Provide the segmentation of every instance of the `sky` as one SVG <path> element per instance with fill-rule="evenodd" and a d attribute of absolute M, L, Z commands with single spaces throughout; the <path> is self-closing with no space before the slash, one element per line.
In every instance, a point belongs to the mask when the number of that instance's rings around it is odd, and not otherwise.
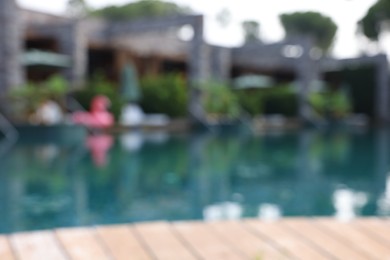
<path fill-rule="evenodd" d="M 241 28 L 241 22 L 245 20 L 255 20 L 260 23 L 262 39 L 266 42 L 274 42 L 280 40 L 284 37 L 284 31 L 280 24 L 279 19 L 279 14 L 300 11 L 317 11 L 332 18 L 338 26 L 338 30 L 335 43 L 332 52 L 334 56 L 342 58 L 357 56 L 362 46 L 361 41 L 357 41 L 356 34 L 356 27 L 357 21 L 363 17 L 370 6 L 374 4 L 377 0 L 272 0 L 270 1 L 260 0 L 170 0 L 174 2 L 191 7 L 195 11 L 205 15 L 205 37 L 207 42 L 227 46 L 233 46 L 240 45 L 243 40 L 243 36 Z M 64 13 L 66 6 L 67 0 L 17 0 L 21 7 L 58 14 Z M 117 5 L 127 3 L 134 0 L 86 0 L 89 5 L 93 8 L 98 8 L 110 5 Z M 228 10 L 231 15 L 230 23 L 224 27 L 218 22 L 216 16 L 224 9 Z"/>

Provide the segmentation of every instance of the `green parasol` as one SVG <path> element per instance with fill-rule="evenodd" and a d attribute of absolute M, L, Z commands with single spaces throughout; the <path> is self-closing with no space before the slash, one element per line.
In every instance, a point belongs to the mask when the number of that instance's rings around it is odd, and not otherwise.
<path fill-rule="evenodd" d="M 273 84 L 274 86 L 274 82 L 272 78 L 268 76 L 260 75 L 245 75 L 236 78 L 233 83 L 233 86 L 237 89 L 258 88 L 265 88 L 272 87 Z"/>
<path fill-rule="evenodd" d="M 38 50 L 30 50 L 26 52 L 25 52 L 22 57 L 22 64 L 26 66 L 36 66 L 38 65 L 43 66 L 62 67 L 67 68 L 71 66 L 71 62 L 69 56 L 51 52 L 50 52 Z"/>
<path fill-rule="evenodd" d="M 141 93 L 139 86 L 138 78 L 137 73 L 135 68 L 132 64 L 128 63 L 127 63 L 122 70 L 121 79 L 121 94 L 124 100 L 131 102 L 136 102 L 140 100 L 142 94 Z"/>

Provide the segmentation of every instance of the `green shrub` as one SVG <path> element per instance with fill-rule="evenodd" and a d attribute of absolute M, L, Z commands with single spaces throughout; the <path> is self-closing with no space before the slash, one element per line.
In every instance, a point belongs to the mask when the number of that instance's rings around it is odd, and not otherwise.
<path fill-rule="evenodd" d="M 252 116 L 261 115 L 264 111 L 264 100 L 263 93 L 257 89 L 254 90 L 252 89 L 248 90 L 237 90 L 236 92 L 241 108 Z"/>
<path fill-rule="evenodd" d="M 349 92 L 352 106 L 351 110 L 355 113 L 360 113 L 365 114 L 371 117 L 375 117 L 375 94 L 377 90 L 375 86 L 376 86 L 375 73 L 376 73 L 374 65 L 368 66 L 369 65 L 356 68 L 349 68 L 342 71 L 342 79 L 344 83 L 350 86 Z"/>
<path fill-rule="evenodd" d="M 62 100 L 68 89 L 68 83 L 62 76 L 58 75 L 53 75 L 45 81 L 40 83 L 29 82 L 24 85 L 14 89 L 10 93 L 10 98 L 14 100 L 14 107 L 15 113 L 19 114 L 18 117 L 22 117 L 28 116 L 35 112 L 42 103 L 48 100 L 56 101 L 61 104 Z"/>
<path fill-rule="evenodd" d="M 204 83 L 201 87 L 203 94 L 203 105 L 205 112 L 211 116 L 218 117 L 222 117 L 230 119 L 234 119 L 240 116 L 241 110 L 239 101 L 237 97 L 230 87 L 222 83 L 211 81 Z"/>
<path fill-rule="evenodd" d="M 162 113 L 172 117 L 181 117 L 187 115 L 187 110 L 188 90 L 186 82 L 184 78 L 177 74 L 166 74 L 162 75 L 150 75 L 141 79 L 141 84 L 142 99 L 140 104 L 145 113 Z"/>
<path fill-rule="evenodd" d="M 244 90 L 237 90 L 236 92 L 239 99 L 240 106 L 248 113 L 253 116 L 263 114 L 282 114 L 288 116 L 296 116 L 298 109 L 298 99 L 297 95 L 291 87 L 292 86 L 285 85 L 281 86 L 276 86 L 269 88 L 252 89 Z"/>
<path fill-rule="evenodd" d="M 48 97 L 54 99 L 62 98 L 64 95 L 68 90 L 68 83 L 63 76 L 57 74 L 52 76 L 47 80 L 43 83 L 44 87 L 44 91 L 45 90 Z"/>
<path fill-rule="evenodd" d="M 264 101 L 264 114 L 281 114 L 287 116 L 296 116 L 298 111 L 298 98 L 297 94 L 291 86 L 277 86 L 273 88 L 266 89 L 266 97 Z"/>
<path fill-rule="evenodd" d="M 68 84 L 62 76 L 58 75 L 53 75 L 45 81 L 40 83 L 29 82 L 22 86 L 14 89 L 10 93 L 11 97 L 15 98 L 19 98 L 26 99 L 26 101 L 40 100 L 57 99 L 62 98 L 66 92 L 68 88 Z"/>
<path fill-rule="evenodd" d="M 309 97 L 309 101 L 313 109 L 318 115 L 332 119 L 336 119 L 344 117 L 350 113 L 352 107 L 350 99 L 344 91 L 340 90 L 327 90 L 327 91 L 312 93 Z"/>

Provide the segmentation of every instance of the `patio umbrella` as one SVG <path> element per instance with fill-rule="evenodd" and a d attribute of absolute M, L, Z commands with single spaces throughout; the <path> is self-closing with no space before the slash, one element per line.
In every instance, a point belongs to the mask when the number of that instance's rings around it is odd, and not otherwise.
<path fill-rule="evenodd" d="M 138 79 L 135 67 L 131 64 L 127 63 L 122 70 L 121 79 L 121 94 L 124 99 L 125 100 L 131 102 L 136 102 L 140 100 L 141 96 L 141 91 L 140 91 Z"/>
<path fill-rule="evenodd" d="M 238 89 L 257 88 L 266 88 L 270 87 L 274 85 L 274 81 L 271 77 L 262 75 L 246 75 L 235 78 L 233 84 L 234 88 Z"/>
<path fill-rule="evenodd" d="M 42 66 L 61 67 L 66 68 L 71 66 L 70 58 L 66 55 L 50 52 L 38 50 L 30 50 L 26 52 L 25 52 L 22 57 L 22 61 L 23 65 L 28 66 L 35 66 L 39 65 Z"/>

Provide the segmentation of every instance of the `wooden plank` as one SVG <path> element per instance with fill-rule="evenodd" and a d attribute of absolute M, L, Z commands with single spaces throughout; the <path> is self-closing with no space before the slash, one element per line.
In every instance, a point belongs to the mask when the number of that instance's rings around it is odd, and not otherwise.
<path fill-rule="evenodd" d="M 15 258 L 14 254 L 13 253 L 9 242 L 5 236 L 0 236 L 0 259 L 5 260 L 14 260 Z"/>
<path fill-rule="evenodd" d="M 390 247 L 390 225 L 387 224 L 386 221 L 382 220 L 378 218 L 366 218 L 364 219 L 358 219 L 354 220 L 351 224 L 356 226 L 365 232 L 365 233 L 373 236 L 388 247 Z"/>
<path fill-rule="evenodd" d="M 353 260 L 367 259 L 367 255 L 362 254 L 356 250 L 354 246 L 348 245 L 336 239 L 332 231 L 325 231 L 317 227 L 317 225 L 314 220 L 306 219 L 302 218 L 302 219 L 295 218 L 293 219 L 284 219 L 281 223 L 282 226 L 286 226 L 286 228 L 289 228 L 301 236 L 315 244 L 331 255 L 338 259 L 355 259 Z"/>
<path fill-rule="evenodd" d="M 120 260 L 126 260 L 130 259 L 139 260 L 147 260 L 151 258 L 136 237 L 129 226 L 123 225 L 119 225 L 115 226 L 98 227 L 97 232 L 114 258 Z"/>
<path fill-rule="evenodd" d="M 212 222 L 205 223 L 197 222 L 183 222 L 170 224 L 163 222 L 144 224 L 107 226 L 89 229 L 85 228 L 67 229 L 59 229 L 54 233 L 49 231 L 13 234 L 9 236 L 0 236 L 0 260 L 29 259 L 132 259 L 139 260 L 164 259 L 227 259 L 330 259 L 390 259 L 390 221 L 385 219 L 373 218 L 353 220 L 350 224 L 338 222 L 334 219 L 303 219 L 286 219 L 276 222 L 268 223 L 257 220 Z"/>
<path fill-rule="evenodd" d="M 158 223 L 138 224 L 134 225 L 134 230 L 139 236 L 149 249 L 149 252 L 153 255 L 158 259 L 175 260 L 173 259 L 183 260 L 187 259 L 191 260 L 197 258 L 185 246 L 174 233 L 171 229 L 169 224 L 164 222 L 156 222 Z"/>
<path fill-rule="evenodd" d="M 79 228 L 72 228 L 70 229 L 60 229 L 56 230 L 56 234 L 60 242 L 71 259 L 77 260 L 92 259 L 97 260 L 104 259 L 108 259 L 108 255 L 105 251 L 95 235 L 95 229 Z"/>
<path fill-rule="evenodd" d="M 323 251 L 319 248 L 303 239 L 285 228 L 281 227 L 280 222 L 264 222 L 257 220 L 249 220 L 244 222 L 249 228 L 253 230 L 259 235 L 264 238 L 268 239 L 286 250 L 289 257 L 291 258 L 306 259 L 310 260 L 315 259 L 317 260 L 322 259 L 329 259 L 331 256 L 325 251 Z"/>
<path fill-rule="evenodd" d="M 10 236 L 10 241 L 14 249 L 18 259 L 22 260 L 26 260 L 57 259 L 66 259 L 66 255 L 62 250 L 56 238 L 52 232 L 46 231 L 41 232 L 19 233 L 14 234 Z"/>
<path fill-rule="evenodd" d="M 221 236 L 221 238 L 226 240 L 230 247 L 234 247 L 245 255 L 249 259 L 276 259 L 274 260 L 283 259 L 288 259 L 282 252 L 277 249 L 271 244 L 255 235 L 242 226 L 241 222 L 233 221 L 228 221 L 224 222 L 212 222 L 208 224 Z"/>
<path fill-rule="evenodd" d="M 178 232 L 181 237 L 185 240 L 202 259 L 222 259 L 226 260 L 235 259 L 244 259 L 245 257 L 238 252 L 231 248 L 232 247 L 222 240 L 208 227 L 204 223 L 196 222 L 181 222 L 173 224 L 174 229 Z"/>
<path fill-rule="evenodd" d="M 339 237 L 345 240 L 348 244 L 356 245 L 359 250 L 367 255 L 372 259 L 390 259 L 390 249 L 372 238 L 363 233 L 353 225 L 350 223 L 345 223 L 329 219 L 319 219 L 317 222 L 324 228 L 328 229 L 335 233 Z"/>

